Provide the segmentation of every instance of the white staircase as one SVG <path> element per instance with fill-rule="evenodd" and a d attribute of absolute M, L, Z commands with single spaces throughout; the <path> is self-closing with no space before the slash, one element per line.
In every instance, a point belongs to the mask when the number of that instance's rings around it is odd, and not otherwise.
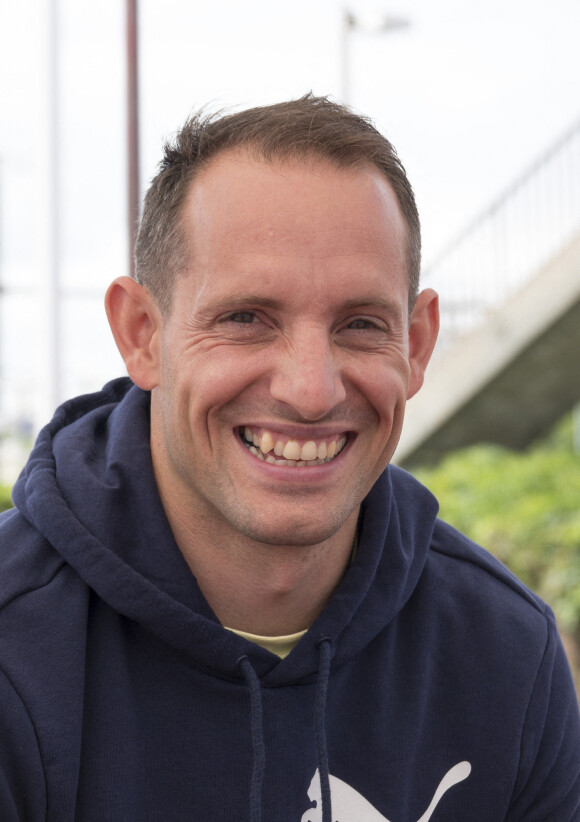
<path fill-rule="evenodd" d="M 495 203 L 457 239 L 432 267 L 423 273 L 423 283 L 440 291 L 442 311 L 442 331 L 439 350 L 428 370 L 422 390 L 408 404 L 404 428 L 394 461 L 408 466 L 421 462 L 433 462 L 451 450 L 480 442 L 490 442 L 521 449 L 543 433 L 580 400 L 580 126 L 579 122 Z"/>

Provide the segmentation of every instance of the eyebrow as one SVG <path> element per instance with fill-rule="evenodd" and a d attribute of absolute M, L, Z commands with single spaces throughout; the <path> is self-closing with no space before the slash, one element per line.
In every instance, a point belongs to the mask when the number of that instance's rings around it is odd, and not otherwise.
<path fill-rule="evenodd" d="M 277 310 L 281 310 L 282 306 L 281 301 L 261 296 L 244 293 L 239 295 L 234 293 L 218 300 L 205 307 L 204 310 L 218 311 L 231 309 L 232 307 L 253 306 L 260 306 Z"/>
<path fill-rule="evenodd" d="M 248 306 L 257 305 L 277 310 L 283 309 L 283 302 L 279 300 L 259 295 L 243 293 L 236 294 L 234 293 L 211 304 L 211 310 L 225 310 L 233 306 Z M 352 298 L 346 301 L 339 306 L 339 310 L 350 310 L 370 306 L 379 308 L 384 310 L 391 315 L 396 315 L 400 314 L 401 306 L 396 302 L 383 297 L 378 297 L 371 295 L 365 295 Z"/>
<path fill-rule="evenodd" d="M 361 297 L 361 296 L 346 301 L 341 306 L 342 309 L 351 309 L 362 308 L 366 306 L 378 307 L 384 309 L 388 313 L 392 315 L 400 314 L 400 310 L 401 306 L 395 301 L 382 297 L 378 297 L 371 295 L 366 295 Z"/>

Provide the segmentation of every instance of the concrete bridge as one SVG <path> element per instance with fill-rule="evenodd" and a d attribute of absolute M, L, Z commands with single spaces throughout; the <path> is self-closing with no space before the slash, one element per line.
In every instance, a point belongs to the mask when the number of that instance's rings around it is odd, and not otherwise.
<path fill-rule="evenodd" d="M 580 402 L 580 129 L 577 125 L 572 140 L 565 141 L 566 152 L 570 152 L 570 141 L 574 147 L 576 188 L 572 208 L 566 207 L 567 217 L 550 221 L 564 233 L 558 240 L 558 248 L 546 257 L 544 244 L 542 265 L 525 262 L 526 273 L 521 273 L 508 284 L 507 272 L 514 273 L 504 246 L 511 239 L 502 210 L 508 207 L 513 210 L 513 196 L 522 197 L 522 188 L 528 188 L 525 199 L 530 200 L 529 188 L 537 173 L 529 173 L 484 215 L 461 240 L 462 249 L 459 270 L 466 271 L 466 261 L 477 245 L 481 258 L 481 238 L 474 240 L 474 233 L 490 235 L 489 226 L 499 219 L 504 222 L 499 233 L 504 244 L 499 278 L 505 284 L 498 295 L 491 286 L 496 273 L 488 265 L 484 291 L 475 299 L 466 299 L 464 290 L 460 310 L 449 311 L 453 289 L 449 286 L 450 254 L 446 255 L 440 267 L 448 278 L 440 274 L 443 318 L 442 350 L 429 367 L 423 389 L 408 403 L 404 428 L 394 461 L 405 466 L 433 463 L 450 451 L 481 442 L 493 443 L 521 450 L 548 430 L 567 412 Z M 560 146 L 546 157 L 561 169 L 562 159 Z M 531 198 L 535 209 L 542 198 L 536 191 Z M 515 242 L 523 245 L 522 234 L 513 229 Z M 457 327 L 450 332 L 445 329 L 451 318 Z M 497 230 L 492 240 L 497 261 Z M 545 240 L 553 249 L 554 237 Z M 545 178 L 546 156 L 541 164 Z M 479 304 L 480 310 L 474 313 L 474 304 Z"/>

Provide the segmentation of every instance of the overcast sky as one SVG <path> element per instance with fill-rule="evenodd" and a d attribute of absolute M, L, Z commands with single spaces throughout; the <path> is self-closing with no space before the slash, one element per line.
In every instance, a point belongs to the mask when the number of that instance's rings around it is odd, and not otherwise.
<path fill-rule="evenodd" d="M 430 259 L 580 115 L 579 0 L 436 0 L 391 0 L 381 3 L 353 0 L 348 6 L 362 24 L 349 35 L 349 103 L 372 118 L 397 147 L 416 192 L 423 223 L 425 258 Z M 113 278 L 126 272 L 125 50 L 123 0 L 58 0 L 59 146 L 60 279 L 66 294 L 62 319 L 63 394 L 92 390 L 122 370 L 108 333 L 99 295 Z M 342 95 L 341 28 L 345 4 L 333 0 L 249 1 L 219 0 L 211 4 L 182 0 L 140 0 L 140 124 L 143 187 L 153 175 L 163 139 L 174 132 L 195 106 L 247 106 L 298 96 L 311 89 L 318 94 Z M 7 289 L 1 310 L 1 406 L 6 416 L 20 413 L 45 414 L 50 403 L 46 316 L 47 226 L 50 207 L 48 138 L 49 92 L 47 81 L 49 0 L 0 0 L 0 275 Z M 377 34 L 373 27 L 385 14 L 407 19 L 407 29 Z M 70 296 L 84 290 L 88 297 Z"/>

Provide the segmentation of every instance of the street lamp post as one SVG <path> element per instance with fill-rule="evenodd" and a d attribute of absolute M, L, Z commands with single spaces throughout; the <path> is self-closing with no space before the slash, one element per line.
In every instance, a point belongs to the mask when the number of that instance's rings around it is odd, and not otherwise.
<path fill-rule="evenodd" d="M 138 9 L 137 0 L 126 0 L 126 48 L 127 70 L 127 149 L 128 171 L 128 230 L 129 250 L 128 273 L 134 276 L 134 252 L 140 204 L 139 183 L 139 110 L 138 85 Z"/>
<path fill-rule="evenodd" d="M 341 52 L 340 56 L 341 64 L 341 99 L 347 105 L 351 102 L 350 87 L 350 36 L 353 31 L 357 30 L 365 33 L 378 34 L 401 30 L 410 27 L 410 21 L 405 18 L 394 16 L 386 15 L 375 24 L 371 25 L 361 23 L 352 11 L 345 8 L 342 12 L 341 39 Z"/>
<path fill-rule="evenodd" d="M 48 409 L 51 416 L 56 407 L 63 401 L 62 386 L 62 357 L 61 336 L 62 332 L 61 287 L 61 168 L 60 109 L 59 34 L 59 16 L 60 8 L 58 0 L 51 0 L 47 7 L 48 39 L 47 96 L 48 100 L 47 205 L 46 249 L 47 257 L 46 303 L 47 313 L 47 380 L 44 387 L 45 397 L 48 407 L 41 410 L 44 415 Z"/>

